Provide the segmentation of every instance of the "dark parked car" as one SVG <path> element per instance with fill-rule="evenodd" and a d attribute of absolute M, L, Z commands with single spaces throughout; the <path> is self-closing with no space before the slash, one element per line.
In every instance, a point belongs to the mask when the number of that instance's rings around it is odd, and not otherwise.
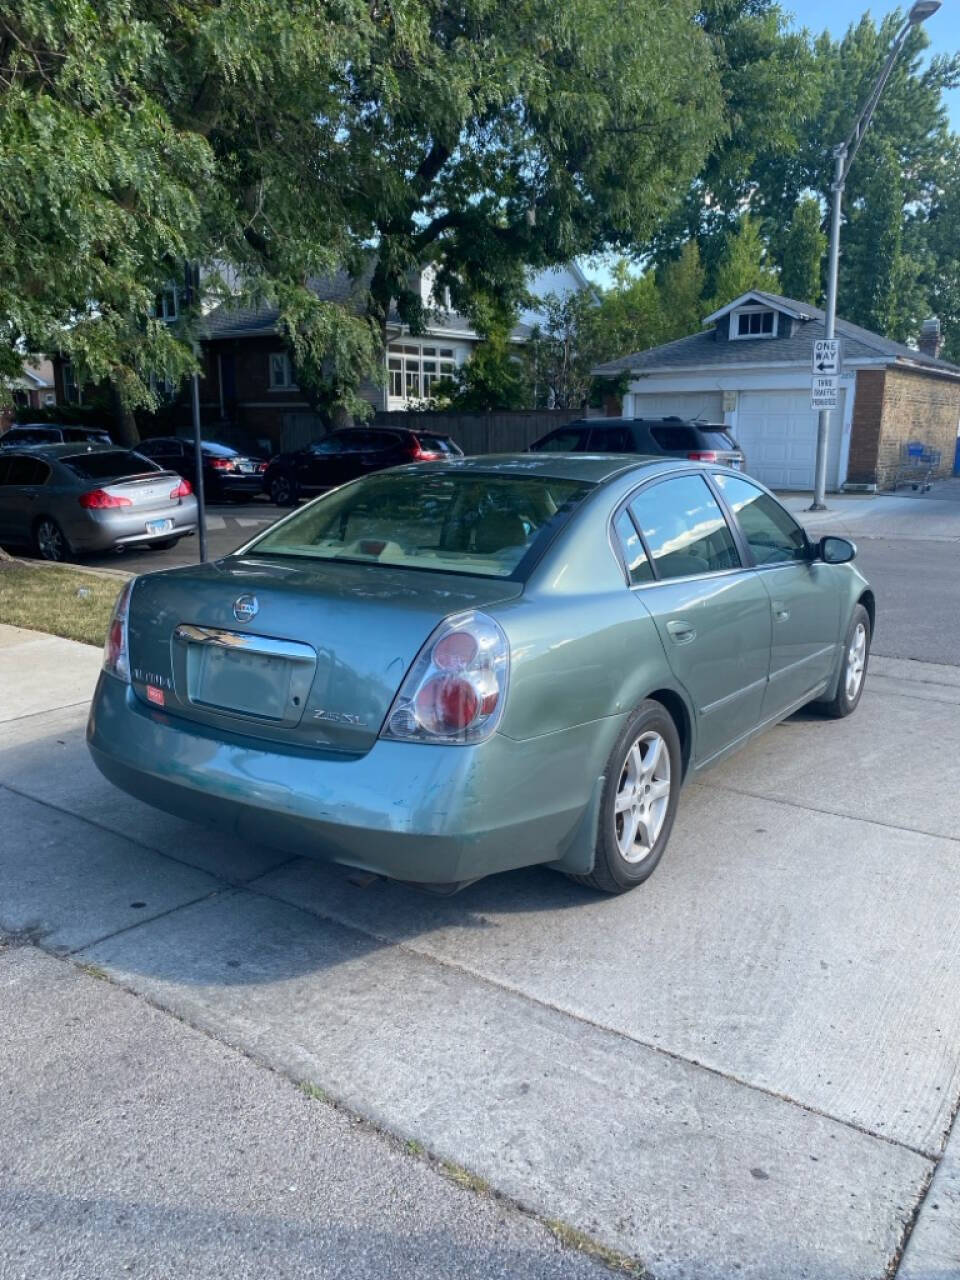
<path fill-rule="evenodd" d="M 64 561 L 76 554 L 129 546 L 168 548 L 184 536 L 195 533 L 198 507 L 188 480 L 162 469 L 133 451 L 102 445 L 63 444 L 0 452 L 0 544 L 29 547 L 44 560 Z"/>
<path fill-rule="evenodd" d="M 419 461 L 441 461 L 464 456 L 462 450 L 449 436 L 401 428 L 349 428 L 337 431 L 297 452 L 281 454 L 272 459 L 263 478 L 263 489 L 278 506 L 293 505 L 300 497 L 316 494 L 375 471 Z"/>
<path fill-rule="evenodd" d="M 113 443 L 108 431 L 102 428 L 78 426 L 53 423 L 40 423 L 36 424 L 16 424 L 8 431 L 0 436 L 0 448 L 19 448 L 50 444 L 67 443 L 83 444 L 92 443 L 109 445 Z"/>
<path fill-rule="evenodd" d="M 267 461 L 262 457 L 244 454 L 229 446 L 214 442 L 202 441 L 204 496 L 209 501 L 243 500 L 260 494 Z M 192 482 L 196 475 L 196 455 L 193 440 L 173 437 L 144 439 L 138 446 L 138 452 L 151 459 L 164 468 L 176 472 Z"/>
<path fill-rule="evenodd" d="M 576 421 L 554 431 L 533 443 L 529 449 L 537 452 L 613 454 L 618 453 L 679 457 L 692 461 L 723 464 L 741 470 L 745 469 L 744 453 L 723 424 L 712 424 L 675 418 L 657 419 L 619 419 L 611 418 Z"/>

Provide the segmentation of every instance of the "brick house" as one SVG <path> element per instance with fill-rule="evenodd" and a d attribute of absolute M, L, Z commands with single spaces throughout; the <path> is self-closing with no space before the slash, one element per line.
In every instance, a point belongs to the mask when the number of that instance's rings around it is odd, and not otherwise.
<path fill-rule="evenodd" d="M 294 448 L 321 433 L 320 421 L 295 383 L 294 371 L 277 328 L 277 310 L 269 307 L 249 308 L 226 302 L 204 316 L 203 373 L 201 384 L 201 420 L 206 424 L 228 424 L 271 448 Z M 449 299 L 436 298 L 432 273 L 424 269 L 414 281 L 426 305 L 434 309 L 425 333 L 413 336 L 394 315 L 388 324 L 382 383 L 371 381 L 359 390 L 378 412 L 410 411 L 428 398 L 433 382 L 452 374 L 468 360 L 480 339 L 466 319 L 449 309 Z M 527 339 L 537 318 L 535 299 L 593 288 L 575 263 L 537 273 L 527 284 L 533 299 L 531 309 L 520 317 L 511 337 L 519 348 Z M 311 283 L 319 298 L 355 308 L 359 314 L 364 305 L 362 284 L 342 275 Z"/>
<path fill-rule="evenodd" d="M 824 312 L 809 304 L 761 291 L 750 291 L 705 318 L 703 332 L 605 363 L 594 370 L 599 376 L 629 376 L 622 411 L 627 416 L 685 416 L 725 423 L 744 449 L 750 472 L 772 488 L 813 489 L 818 415 L 810 406 L 813 342 L 824 335 Z M 927 321 L 917 350 L 842 320 L 836 321 L 843 359 L 839 406 L 831 415 L 827 478 L 828 488 L 870 490 L 892 486 L 905 444 L 916 441 L 941 452 L 940 474 L 951 473 L 960 423 L 960 368 L 939 358 L 939 323 Z"/>

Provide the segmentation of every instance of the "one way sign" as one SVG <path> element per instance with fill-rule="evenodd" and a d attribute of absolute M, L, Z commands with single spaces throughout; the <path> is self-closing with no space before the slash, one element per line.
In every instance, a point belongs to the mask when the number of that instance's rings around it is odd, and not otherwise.
<path fill-rule="evenodd" d="M 815 375 L 824 376 L 839 375 L 841 368 L 840 340 L 836 339 L 814 341 L 813 352 L 812 370 Z"/>

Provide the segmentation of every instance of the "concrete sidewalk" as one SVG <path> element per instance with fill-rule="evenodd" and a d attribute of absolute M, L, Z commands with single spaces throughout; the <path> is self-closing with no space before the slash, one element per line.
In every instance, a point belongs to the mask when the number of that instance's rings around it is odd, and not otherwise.
<path fill-rule="evenodd" d="M 12 1029 L 0 1053 L 8 1116 L 0 1119 L 0 1172 L 18 1180 L 16 1229 L 0 1235 L 0 1275 L 123 1275 L 132 1233 L 158 1251 L 154 1273 L 142 1246 L 134 1275 L 588 1275 L 595 1264 L 556 1249 L 545 1229 L 498 1203 L 457 1191 L 385 1138 L 353 1129 L 325 1103 L 299 1096 L 289 1080 L 308 1081 L 383 1130 L 464 1168 L 544 1219 L 558 1219 L 645 1266 L 655 1280 L 874 1280 L 897 1271 L 909 1280 L 948 1280 L 960 1268 L 960 1161 L 946 1142 L 960 1097 L 960 822 L 960 677 L 956 668 L 877 659 L 858 715 L 838 724 L 799 715 L 686 791 L 669 855 L 648 886 L 619 900 L 600 899 L 543 870 L 496 877 L 444 901 L 380 881 L 361 889 L 350 873 L 207 832 L 145 808 L 109 787 L 90 766 L 82 739 L 84 708 L 100 659 L 93 651 L 0 628 L 0 927 L 39 944 L 0 956 Z M 201 1269 L 186 1267 L 180 1240 L 194 1241 Z M 403 1244 L 420 1241 L 421 1271 Z M 293 1179 L 298 1162 L 316 1182 Z M 90 1269 L 99 1247 L 110 1265 Z"/>
<path fill-rule="evenodd" d="M 810 532 L 820 534 L 835 532 L 849 537 L 939 541 L 960 541 L 960 490 L 939 485 L 928 495 L 889 493 L 873 495 L 828 494 L 826 500 L 827 512 L 809 512 L 812 494 L 780 493 L 778 498 Z"/>

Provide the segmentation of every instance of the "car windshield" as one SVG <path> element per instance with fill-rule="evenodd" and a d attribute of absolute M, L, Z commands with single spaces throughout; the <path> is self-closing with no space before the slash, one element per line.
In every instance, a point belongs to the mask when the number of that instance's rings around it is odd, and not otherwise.
<path fill-rule="evenodd" d="M 137 475 L 142 475 L 160 470 L 153 462 L 133 451 L 113 450 L 104 450 L 78 454 L 60 458 L 60 462 L 81 479 L 86 480 L 121 479 Z"/>
<path fill-rule="evenodd" d="M 515 476 L 467 472 L 451 475 L 380 472 L 322 497 L 265 534 L 247 549 L 252 553 L 368 563 L 495 577 L 515 576 L 524 557 L 543 548 L 593 486 L 588 483 L 542 476 Z"/>
<path fill-rule="evenodd" d="M 232 458 L 240 456 L 237 450 L 231 447 L 216 443 L 206 442 L 202 442 L 202 454 L 205 456 L 227 458 Z M 187 442 L 187 447 L 191 447 L 192 442 Z"/>

